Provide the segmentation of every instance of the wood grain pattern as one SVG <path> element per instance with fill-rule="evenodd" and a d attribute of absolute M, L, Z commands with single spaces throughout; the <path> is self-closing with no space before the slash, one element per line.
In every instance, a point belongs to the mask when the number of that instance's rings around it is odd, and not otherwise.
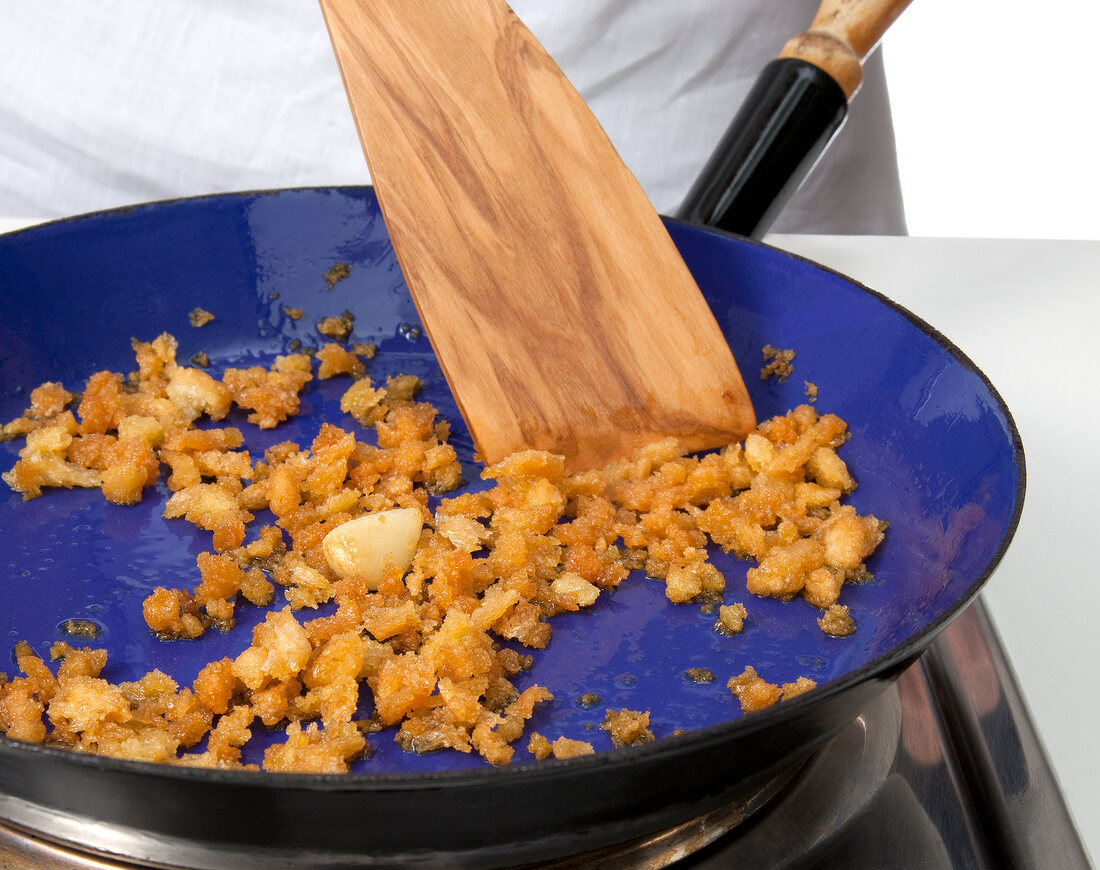
<path fill-rule="evenodd" d="M 421 318 L 482 458 L 490 463 L 527 446 L 562 453 L 571 469 L 592 467 L 661 437 L 676 436 L 691 450 L 713 447 L 741 438 L 756 425 L 751 403 L 726 341 L 655 211 L 579 95 L 511 10 L 500 0 L 320 0 L 386 224 Z"/>
<path fill-rule="evenodd" d="M 849 99 L 856 93 L 862 81 L 862 62 L 878 43 L 889 27 L 909 4 L 912 0 L 823 0 L 809 29 L 787 41 L 779 57 L 796 57 L 814 64 L 829 73 L 840 85 Z"/>

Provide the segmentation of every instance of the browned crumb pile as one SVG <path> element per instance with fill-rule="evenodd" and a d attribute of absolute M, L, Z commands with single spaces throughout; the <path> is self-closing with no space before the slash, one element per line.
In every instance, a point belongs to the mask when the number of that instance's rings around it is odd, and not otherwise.
<path fill-rule="evenodd" d="M 841 637 L 853 634 L 856 629 L 855 623 L 850 614 L 849 608 L 845 605 L 833 604 L 826 608 L 821 617 L 817 620 L 819 625 L 824 632 L 832 636 Z"/>
<path fill-rule="evenodd" d="M 764 346 L 762 352 L 765 365 L 761 370 L 760 376 L 762 380 L 767 380 L 774 376 L 778 377 L 781 382 L 785 381 L 793 372 L 793 361 L 795 357 L 795 351 L 790 349 L 780 349 L 769 344 Z"/>
<path fill-rule="evenodd" d="M 715 629 L 721 633 L 730 636 L 742 632 L 744 627 L 744 620 L 748 617 L 747 608 L 741 603 L 735 603 L 731 605 L 720 605 L 719 610 L 719 618 L 715 625 Z"/>
<path fill-rule="evenodd" d="M 349 349 L 351 353 L 369 360 L 374 358 L 377 353 L 377 346 L 371 342 L 358 342 Z"/>
<path fill-rule="evenodd" d="M 349 312 L 345 311 L 339 316 L 331 316 L 322 318 L 317 324 L 316 329 L 323 335 L 341 342 L 346 342 L 354 328 L 354 316 Z"/>
<path fill-rule="evenodd" d="M 215 316 L 210 312 L 200 307 L 195 307 L 189 314 L 189 321 L 192 327 L 199 328 L 214 320 Z"/>
<path fill-rule="evenodd" d="M 337 282 L 349 276 L 351 271 L 351 267 L 348 263 L 342 262 L 338 262 L 332 268 L 325 272 L 323 276 L 326 282 L 326 289 L 331 290 Z"/>
<path fill-rule="evenodd" d="M 649 713 L 622 709 L 617 711 L 608 710 L 600 727 L 610 735 L 613 746 L 617 748 L 629 745 L 646 743 L 654 740 L 654 735 L 649 729 Z M 532 732 L 526 749 L 539 761 L 552 756 L 557 759 L 565 759 L 594 754 L 595 749 L 592 743 L 561 736 L 552 742 L 540 733 Z"/>
<path fill-rule="evenodd" d="M 786 683 L 781 686 L 769 683 L 759 676 L 751 666 L 745 669 L 743 673 L 729 680 L 727 686 L 738 699 L 744 713 L 753 712 L 769 707 L 782 700 L 787 700 L 816 687 L 816 682 L 805 677 L 799 677 L 795 682 Z"/>
<path fill-rule="evenodd" d="M 655 737 L 649 729 L 650 712 L 633 711 L 626 709 L 619 710 L 608 710 L 600 727 L 609 734 L 615 747 L 651 742 Z"/>
<path fill-rule="evenodd" d="M 530 737 L 527 748 L 530 753 L 538 760 L 543 760 L 551 755 L 558 759 L 565 759 L 594 754 L 595 750 L 591 743 L 562 736 L 551 743 L 548 739 L 535 731 Z"/>
<path fill-rule="evenodd" d="M 847 438 L 844 421 L 805 405 L 761 425 L 745 442 L 705 456 L 688 457 L 669 439 L 600 470 L 566 476 L 562 457 L 530 450 L 516 454 L 482 472 L 493 488 L 443 499 L 433 514 L 427 496 L 452 490 L 460 484 L 459 464 L 432 406 L 415 401 L 417 379 L 403 375 L 375 387 L 356 355 L 332 343 L 316 353 L 317 377 L 353 376 L 340 407 L 361 425 L 376 428 L 377 444 L 361 443 L 352 432 L 327 423 L 308 447 L 284 441 L 253 460 L 235 427 L 194 429 L 200 416 L 221 421 L 235 404 L 264 429 L 297 412 L 299 391 L 314 377 L 313 361 L 303 353 L 279 357 L 270 368 L 229 369 L 220 381 L 200 370 L 176 365 L 174 339 L 164 334 L 151 343 L 133 342 L 139 369 L 127 378 L 105 371 L 91 376 L 75 414 L 66 408 L 75 397 L 56 383 L 36 388 L 26 414 L 3 427 L 3 436 L 28 439 L 14 468 L 2 478 L 29 499 L 51 486 L 99 487 L 111 502 L 134 503 L 167 465 L 171 494 L 164 511 L 212 532 L 212 550 L 197 556 L 197 585 L 191 590 L 157 588 L 143 604 L 146 621 L 162 638 L 196 637 L 212 626 L 229 631 L 240 599 L 271 609 L 240 656 L 208 663 L 190 688 L 155 670 L 135 683 L 112 685 L 99 678 L 106 653 L 55 645 L 56 675 L 24 644 L 16 650 L 21 677 L 0 681 L 0 731 L 14 737 L 132 758 L 208 766 L 237 766 L 252 723 L 285 729 L 286 741 L 265 751 L 263 768 L 284 771 L 341 771 L 369 750 L 365 733 L 396 725 L 399 745 L 417 753 L 446 748 L 478 753 L 493 764 L 507 764 L 537 704 L 553 698 L 541 685 L 518 693 L 510 682 L 532 659 L 500 645 L 503 640 L 543 649 L 550 640 L 552 616 L 590 606 L 637 568 L 662 581 L 670 601 L 718 600 L 727 581 L 706 558 L 709 542 L 758 564 L 747 573 L 750 593 L 788 599 L 800 594 L 830 615 L 845 582 L 867 578 L 863 563 L 882 539 L 885 524 L 839 503 L 856 486 L 836 450 Z M 408 568 L 387 562 L 377 582 L 336 571 L 323 550 L 325 535 L 353 519 L 394 509 L 413 510 L 422 526 Z M 616 745 L 650 738 L 647 713 L 617 712 L 602 725 Z M 528 743 L 536 758 L 593 752 L 591 744 L 562 737 L 552 743 L 536 735 Z M 734 632 L 747 615 L 742 604 L 720 608 L 720 622 Z M 354 718 L 364 684 L 376 709 L 370 722 Z M 247 527 L 261 508 L 277 518 L 245 542 Z M 330 600 L 337 605 L 333 615 L 307 618 L 309 611 Z M 206 750 L 187 752 L 206 736 Z"/>

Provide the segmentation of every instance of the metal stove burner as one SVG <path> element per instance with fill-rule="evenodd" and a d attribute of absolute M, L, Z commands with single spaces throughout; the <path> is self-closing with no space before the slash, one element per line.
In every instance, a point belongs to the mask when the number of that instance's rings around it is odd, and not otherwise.
<path fill-rule="evenodd" d="M 962 613 L 875 706 L 813 759 L 789 788 L 734 831 L 676 865 L 675 870 L 727 870 L 732 867 L 767 867 L 771 870 L 801 870 L 838 866 L 887 870 L 917 867 L 970 868 L 1030 867 L 1091 868 L 1091 864 L 1072 821 L 997 634 L 980 599 Z M 883 712 L 891 724 L 901 714 L 893 745 L 881 730 Z M 867 726 L 863 743 L 856 739 L 860 721 Z"/>
<path fill-rule="evenodd" d="M 22 832 L 0 822 L 0 867 L 4 870 L 117 870 L 136 867 L 131 864 L 120 863 L 77 852 L 68 847 L 46 841 L 32 834 Z"/>

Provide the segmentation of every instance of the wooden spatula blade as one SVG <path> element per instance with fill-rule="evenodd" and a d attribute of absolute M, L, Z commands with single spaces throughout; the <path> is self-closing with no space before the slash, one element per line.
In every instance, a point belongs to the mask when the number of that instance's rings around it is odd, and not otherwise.
<path fill-rule="evenodd" d="M 575 89 L 516 16 L 500 0 L 320 0 L 385 220 L 419 314 L 482 458 L 489 463 L 528 446 L 564 454 L 571 469 L 592 467 L 670 434 L 692 450 L 715 447 L 743 437 L 756 424 L 750 400 L 727 343 L 656 212 Z"/>

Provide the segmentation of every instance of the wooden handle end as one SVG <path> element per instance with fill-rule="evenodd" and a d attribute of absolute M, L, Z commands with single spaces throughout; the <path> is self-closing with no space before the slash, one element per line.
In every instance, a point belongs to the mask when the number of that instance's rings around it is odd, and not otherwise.
<path fill-rule="evenodd" d="M 842 88 L 849 99 L 856 93 L 862 80 L 862 62 L 878 43 L 888 28 L 912 0 L 823 0 L 809 30 L 789 40 L 782 50 L 780 57 L 793 57 L 812 63 L 831 75 Z"/>
<path fill-rule="evenodd" d="M 862 81 L 862 70 L 861 59 L 847 42 L 827 32 L 811 30 L 794 37 L 787 42 L 780 53 L 779 58 L 796 58 L 813 64 L 828 73 L 842 89 L 847 99 L 851 99 L 858 89 Z"/>

